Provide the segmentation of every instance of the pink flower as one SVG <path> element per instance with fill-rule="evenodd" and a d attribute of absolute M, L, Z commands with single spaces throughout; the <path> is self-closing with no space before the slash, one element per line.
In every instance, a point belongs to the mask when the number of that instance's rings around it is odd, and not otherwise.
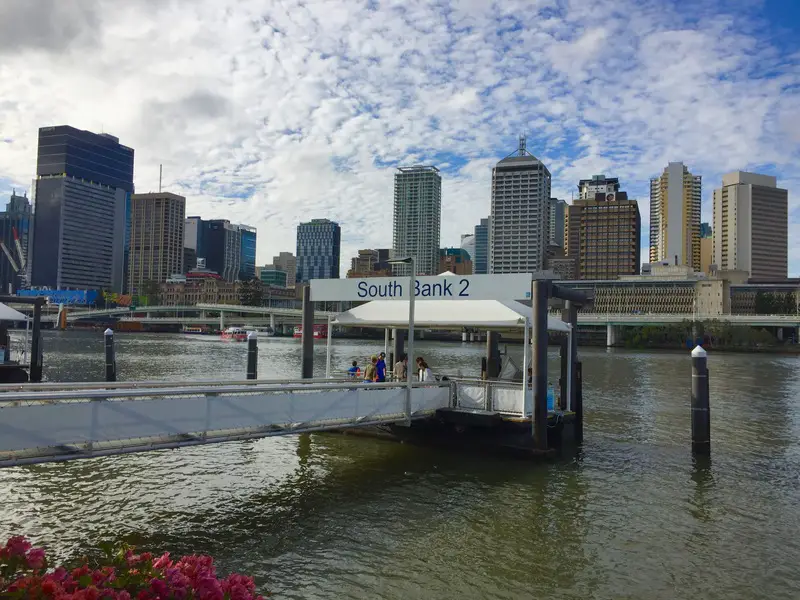
<path fill-rule="evenodd" d="M 32 546 L 30 542 L 24 536 L 13 536 L 7 541 L 6 548 L 11 556 L 23 557 Z"/>
<path fill-rule="evenodd" d="M 28 567 L 35 570 L 39 570 L 43 568 L 46 562 L 45 557 L 45 551 L 41 548 L 35 548 L 28 551 L 26 557 Z"/>
<path fill-rule="evenodd" d="M 165 552 L 164 554 L 153 562 L 153 567 L 160 570 L 161 569 L 172 567 L 172 562 L 170 559 L 170 552 Z"/>

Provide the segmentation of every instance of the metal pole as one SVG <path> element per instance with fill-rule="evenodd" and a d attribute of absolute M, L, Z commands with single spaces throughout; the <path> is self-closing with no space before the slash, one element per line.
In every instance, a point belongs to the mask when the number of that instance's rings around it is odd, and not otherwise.
<path fill-rule="evenodd" d="M 560 406 L 561 410 L 566 410 L 568 394 L 569 369 L 570 351 L 570 338 L 568 334 L 560 340 L 559 354 L 560 360 L 560 372 L 559 387 L 561 395 L 560 400 Z M 565 313 L 565 310 L 561 319 L 568 324 Z"/>
<path fill-rule="evenodd" d="M 578 341 L 577 337 L 578 333 L 578 307 L 576 303 L 568 300 L 565 304 L 567 310 L 569 323 L 571 329 L 570 334 L 570 345 L 569 349 L 571 369 L 568 373 L 568 394 L 569 392 L 568 405 L 574 408 L 576 401 L 575 395 L 576 391 L 576 379 L 575 366 L 578 361 L 578 352 L 577 354 Z"/>
<path fill-rule="evenodd" d="M 408 339 L 408 351 L 407 382 L 407 390 L 405 410 L 407 422 L 410 426 L 413 386 L 413 373 L 416 368 L 416 364 L 414 360 L 414 329 L 415 307 L 416 269 L 416 259 L 411 256 L 411 272 L 409 280 L 409 316 Z"/>
<path fill-rule="evenodd" d="M 306 285 L 303 289 L 302 296 L 302 365 L 301 378 L 306 379 L 313 378 L 313 339 L 314 309 L 311 297 L 311 292 L 310 285 Z"/>
<path fill-rule="evenodd" d="M 389 354 L 390 334 L 390 330 L 389 328 L 385 328 L 384 345 L 384 353 L 387 357 Z"/>
<path fill-rule="evenodd" d="M 41 327 L 41 314 L 42 302 L 35 302 L 33 309 L 33 323 L 31 345 L 31 356 L 29 376 L 30 382 L 35 383 L 41 382 L 42 378 L 43 361 L 42 350 Z"/>
<path fill-rule="evenodd" d="M 331 362 L 332 340 L 332 319 L 330 315 L 328 318 L 327 336 L 326 343 L 326 378 L 331 378 Z"/>
<path fill-rule="evenodd" d="M 248 343 L 246 379 L 251 380 L 257 379 L 257 371 L 258 343 L 257 333 L 253 331 L 248 333 L 247 339 Z"/>
<path fill-rule="evenodd" d="M 572 396 L 574 389 L 574 353 L 573 351 L 575 343 L 574 337 L 575 333 L 570 324 L 570 330 L 568 334 L 568 359 L 567 374 L 568 372 L 566 395 L 560 399 L 561 409 L 567 411 L 571 409 L 574 403 Z"/>
<path fill-rule="evenodd" d="M 709 384 L 707 364 L 707 352 L 699 345 L 691 352 L 692 362 L 691 424 L 692 444 L 692 452 L 699 454 L 710 454 L 710 411 Z"/>
<path fill-rule="evenodd" d="M 575 395 L 573 407 L 575 414 L 574 439 L 577 444 L 582 444 L 583 440 L 583 413 L 582 390 L 582 361 L 578 361 L 574 363 L 575 373 Z"/>
<path fill-rule="evenodd" d="M 532 361 L 534 381 L 534 406 L 532 418 L 532 427 L 535 445 L 538 450 L 543 451 L 548 449 L 547 434 L 547 421 L 548 417 L 547 404 L 547 366 L 548 332 L 547 324 L 548 312 L 548 281 L 536 280 L 532 284 L 532 326 L 533 352 Z"/>
<path fill-rule="evenodd" d="M 528 319 L 525 319 L 524 332 L 523 359 L 523 375 L 522 398 L 522 406 L 523 418 L 527 412 L 527 401 L 529 385 L 528 380 L 529 350 L 530 341 L 529 334 L 529 329 L 530 323 Z"/>
<path fill-rule="evenodd" d="M 109 328 L 104 331 L 105 357 L 105 382 L 116 382 L 116 366 L 113 331 Z"/>

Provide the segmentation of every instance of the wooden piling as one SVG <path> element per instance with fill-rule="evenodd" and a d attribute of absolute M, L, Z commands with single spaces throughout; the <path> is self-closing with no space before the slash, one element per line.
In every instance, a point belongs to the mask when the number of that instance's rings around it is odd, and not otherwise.
<path fill-rule="evenodd" d="M 109 328 L 104 331 L 105 359 L 105 382 L 115 382 L 117 374 L 116 371 L 116 367 L 114 341 L 113 331 Z"/>
<path fill-rule="evenodd" d="M 302 357 L 301 378 L 305 379 L 309 379 L 313 378 L 313 345 L 314 309 L 311 297 L 311 292 L 310 285 L 304 285 L 302 296 Z"/>
<path fill-rule="evenodd" d="M 710 406 L 709 381 L 707 365 L 707 352 L 699 345 L 691 352 L 692 363 L 691 412 L 692 453 L 710 455 Z"/>
<path fill-rule="evenodd" d="M 532 355 L 534 404 L 533 409 L 533 427 L 534 443 L 537 450 L 545 452 L 548 448 L 547 433 L 547 421 L 548 417 L 547 404 L 547 362 L 548 340 L 548 312 L 549 282 L 541 280 L 535 280 L 532 284 Z"/>
<path fill-rule="evenodd" d="M 583 419 L 584 415 L 583 408 L 582 385 L 582 361 L 577 361 L 574 363 L 575 386 L 573 410 L 575 414 L 574 425 L 574 437 L 576 444 L 582 444 L 584 435 L 583 424 Z"/>
<path fill-rule="evenodd" d="M 258 354 L 257 333 L 252 331 L 248 333 L 247 340 L 248 344 L 247 357 L 247 363 L 246 378 L 249 380 L 253 380 L 257 379 L 257 360 Z"/>

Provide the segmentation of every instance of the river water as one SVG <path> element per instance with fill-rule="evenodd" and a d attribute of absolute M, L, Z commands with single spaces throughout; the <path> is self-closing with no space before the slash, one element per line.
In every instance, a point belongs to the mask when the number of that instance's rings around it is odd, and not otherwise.
<path fill-rule="evenodd" d="M 79 556 L 102 540 L 123 539 L 155 551 L 212 553 L 222 571 L 247 572 L 279 598 L 400 598 L 751 599 L 800 599 L 800 379 L 797 357 L 710 353 L 713 459 L 695 463 L 689 451 L 690 362 L 687 353 L 610 351 L 583 348 L 586 442 L 578 458 L 544 464 L 460 454 L 376 440 L 333 435 L 305 435 L 0 470 L 0 535 L 24 532 L 62 558 Z M 117 334 L 120 379 L 244 378 L 245 347 L 210 338 L 172 335 Z M 46 332 L 45 377 L 51 380 L 98 380 L 103 376 L 102 334 L 94 332 Z M 435 371 L 475 372 L 483 346 L 422 342 L 419 348 Z M 259 376 L 292 378 L 299 373 L 300 343 L 287 338 L 260 342 Z M 382 342 L 336 341 L 333 365 L 338 369 L 379 350 Z M 324 372 L 324 343 L 314 355 L 317 373 Z M 549 368 L 557 370 L 555 348 Z M 519 346 L 508 349 L 518 360 Z"/>

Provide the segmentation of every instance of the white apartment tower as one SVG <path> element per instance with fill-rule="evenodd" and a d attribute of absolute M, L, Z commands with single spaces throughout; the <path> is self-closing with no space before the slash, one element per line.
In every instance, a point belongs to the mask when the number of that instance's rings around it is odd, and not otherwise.
<path fill-rule="evenodd" d="M 394 177 L 393 258 L 415 257 L 417 275 L 438 275 L 440 242 L 441 212 L 441 178 L 439 170 L 433 166 L 399 167 Z M 393 270 L 396 276 L 410 275 L 410 265 L 394 265 Z"/>
<path fill-rule="evenodd" d="M 777 188 L 776 177 L 744 172 L 735 172 L 722 176 L 722 187 L 713 191 L 712 262 L 721 270 L 747 271 L 752 281 L 777 281 L 786 279 L 788 272 L 788 193 L 786 189 Z"/>
<path fill-rule="evenodd" d="M 667 261 L 671 264 L 686 265 L 697 271 L 701 271 L 700 234 L 701 194 L 702 188 L 701 176 L 692 175 L 682 162 L 670 162 L 660 177 L 650 179 L 650 247 L 649 258 L 651 263 Z"/>
<path fill-rule="evenodd" d="M 526 150 L 526 139 L 521 135 L 517 152 L 501 160 L 493 169 L 489 247 L 489 273 L 533 273 L 544 269 L 549 233 L 551 175 L 548 169 L 535 157 Z"/>

